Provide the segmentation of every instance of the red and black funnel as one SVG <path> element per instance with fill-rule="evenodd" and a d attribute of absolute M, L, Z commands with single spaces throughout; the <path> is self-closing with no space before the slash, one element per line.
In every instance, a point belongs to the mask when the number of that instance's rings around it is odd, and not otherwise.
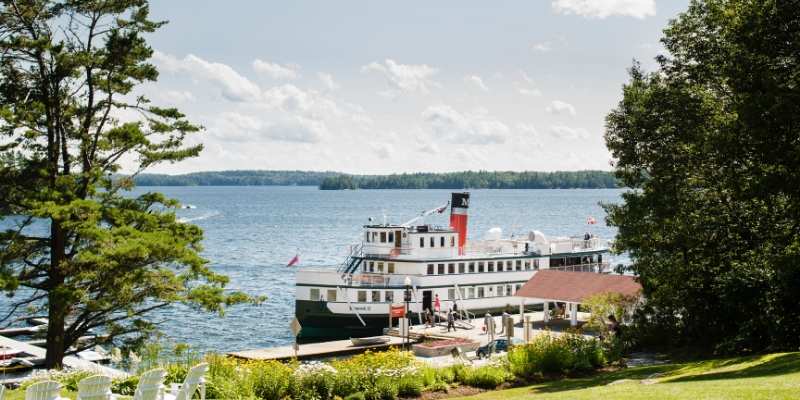
<path fill-rule="evenodd" d="M 469 194 L 468 192 L 463 192 L 461 193 L 452 193 L 451 204 L 450 227 L 458 233 L 458 242 L 459 254 L 463 253 L 463 248 L 466 242 L 468 218 Z"/>

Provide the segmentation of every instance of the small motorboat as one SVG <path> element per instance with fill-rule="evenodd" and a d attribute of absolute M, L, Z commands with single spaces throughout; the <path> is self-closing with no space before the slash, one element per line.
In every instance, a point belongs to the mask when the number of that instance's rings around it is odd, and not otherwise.
<path fill-rule="evenodd" d="M 389 343 L 391 339 L 387 336 L 374 336 L 376 337 L 352 338 L 350 340 L 354 346 L 368 346 L 384 344 Z"/>
<path fill-rule="evenodd" d="M 34 363 L 28 360 L 21 358 L 11 358 L 11 359 L 0 361 L 0 373 L 6 373 L 26 370 L 34 368 Z"/>
<path fill-rule="evenodd" d="M 18 356 L 23 353 L 23 352 L 24 351 L 4 346 L 0 346 L 0 360 L 7 360 Z"/>

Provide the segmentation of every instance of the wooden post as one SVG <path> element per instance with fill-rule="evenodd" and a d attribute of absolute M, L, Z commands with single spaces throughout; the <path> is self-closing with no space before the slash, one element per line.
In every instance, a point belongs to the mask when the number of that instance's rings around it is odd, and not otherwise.
<path fill-rule="evenodd" d="M 543 305 L 543 321 L 546 325 L 549 321 L 549 301 L 545 301 Z"/>
<path fill-rule="evenodd" d="M 571 308 L 570 311 L 570 325 L 573 327 L 577 326 L 577 312 L 578 306 L 577 308 L 577 303 L 569 303 Z"/>
<path fill-rule="evenodd" d="M 525 316 L 523 321 L 524 331 L 523 336 L 526 343 L 530 342 L 531 338 L 531 334 L 530 327 L 531 325 L 530 316 Z"/>

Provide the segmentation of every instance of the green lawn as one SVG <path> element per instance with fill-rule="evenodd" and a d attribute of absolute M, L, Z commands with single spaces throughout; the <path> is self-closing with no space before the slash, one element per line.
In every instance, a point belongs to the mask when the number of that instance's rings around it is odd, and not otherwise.
<path fill-rule="evenodd" d="M 800 399 L 800 353 L 778 353 L 763 356 L 741 357 L 692 362 L 674 363 L 654 366 L 630 368 L 615 372 L 603 373 L 587 378 L 561 380 L 506 390 L 488 392 L 467 398 L 472 400 L 509 399 L 572 399 L 689 399 L 693 400 L 708 399 Z"/>

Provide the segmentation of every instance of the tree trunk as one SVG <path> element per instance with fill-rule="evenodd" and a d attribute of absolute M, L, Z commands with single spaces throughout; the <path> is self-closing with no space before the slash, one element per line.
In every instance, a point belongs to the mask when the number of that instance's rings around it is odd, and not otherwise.
<path fill-rule="evenodd" d="M 45 367 L 49 369 L 62 369 L 63 361 L 65 350 L 65 320 L 69 309 L 68 296 L 63 285 L 65 278 L 63 261 L 65 261 L 65 235 L 58 221 L 51 221 L 51 262 L 49 276 L 50 289 L 48 295 L 48 323 L 46 341 L 46 348 Z"/>

